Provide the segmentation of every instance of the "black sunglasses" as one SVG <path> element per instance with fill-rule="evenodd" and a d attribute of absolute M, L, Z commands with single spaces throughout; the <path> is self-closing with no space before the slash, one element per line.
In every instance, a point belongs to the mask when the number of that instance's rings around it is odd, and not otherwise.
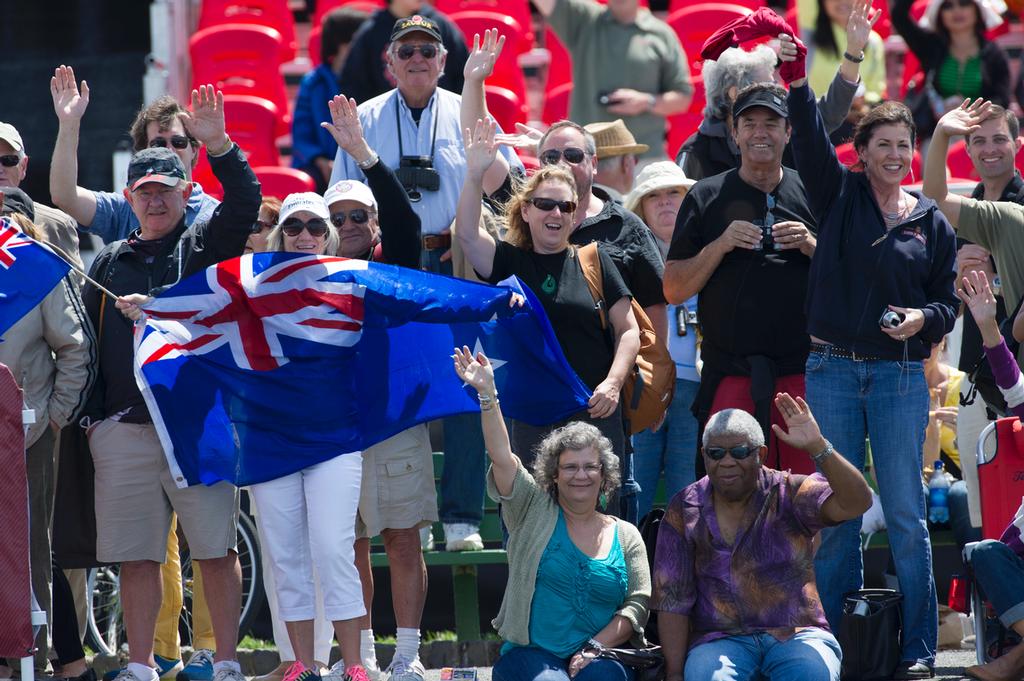
<path fill-rule="evenodd" d="M 14 167 L 19 163 L 20 159 L 18 155 L 14 154 L 0 156 L 0 164 L 4 167 Z"/>
<path fill-rule="evenodd" d="M 569 163 L 574 165 L 582 162 L 586 156 L 586 152 L 579 148 L 569 147 L 562 150 L 554 149 L 550 149 L 543 152 L 540 156 L 541 163 L 545 165 L 552 165 L 557 164 L 562 157 Z"/>
<path fill-rule="evenodd" d="M 739 461 L 747 458 L 752 454 L 758 451 L 760 447 L 752 446 L 736 446 L 731 448 L 713 447 L 707 447 L 703 448 L 703 452 L 711 459 L 717 461 L 721 460 L 725 457 L 726 453 L 730 454 L 733 459 Z"/>
<path fill-rule="evenodd" d="M 305 229 L 312 237 L 323 237 L 329 228 L 328 222 L 320 218 L 315 218 L 307 222 L 303 222 L 297 219 L 284 221 L 280 226 L 283 233 L 290 237 L 298 236 Z"/>
<path fill-rule="evenodd" d="M 251 226 L 250 230 L 252 234 L 258 234 L 266 230 L 272 229 L 275 225 L 272 223 L 261 220 L 256 220 Z"/>
<path fill-rule="evenodd" d="M 403 61 L 408 60 L 418 51 L 426 59 L 432 59 L 437 55 L 438 49 L 436 45 L 428 43 L 428 44 L 417 45 L 405 44 L 400 46 L 396 51 L 397 56 Z"/>
<path fill-rule="evenodd" d="M 575 212 L 577 206 L 576 202 L 570 200 L 564 201 L 541 197 L 534 197 L 526 200 L 541 211 L 552 211 L 556 206 L 564 214 L 570 214 Z"/>
<path fill-rule="evenodd" d="M 363 209 L 353 209 L 347 213 L 343 212 L 333 213 L 330 218 L 332 223 L 335 227 L 341 228 L 349 217 L 355 224 L 364 224 L 368 222 L 370 216 L 367 210 Z"/>
<path fill-rule="evenodd" d="M 170 145 L 179 150 L 187 148 L 190 144 L 190 138 L 182 135 L 173 135 L 170 139 Z M 157 137 L 149 142 L 149 148 L 163 148 L 168 146 L 168 139 L 161 137 Z"/>

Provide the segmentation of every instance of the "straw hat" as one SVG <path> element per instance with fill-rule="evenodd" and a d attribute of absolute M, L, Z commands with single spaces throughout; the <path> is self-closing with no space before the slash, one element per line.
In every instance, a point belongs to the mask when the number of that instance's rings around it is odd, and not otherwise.
<path fill-rule="evenodd" d="M 614 121 L 593 123 L 583 126 L 586 130 L 592 134 L 596 143 L 597 158 L 630 154 L 641 154 L 649 151 L 649 146 L 645 144 L 638 144 L 621 118 Z"/>
<path fill-rule="evenodd" d="M 1001 16 L 1009 10 L 1003 0 L 974 0 L 980 9 L 980 13 L 986 29 L 991 30 L 1005 22 Z M 938 23 L 938 16 L 943 0 L 931 0 L 918 23 L 922 27 L 933 31 Z"/>
<path fill-rule="evenodd" d="M 658 161 L 650 164 L 643 168 L 636 178 L 634 187 L 624 200 L 624 207 L 628 210 L 635 212 L 641 201 L 647 194 L 664 188 L 680 187 L 688 190 L 696 181 L 688 178 L 682 169 L 675 163 L 671 161 Z"/>

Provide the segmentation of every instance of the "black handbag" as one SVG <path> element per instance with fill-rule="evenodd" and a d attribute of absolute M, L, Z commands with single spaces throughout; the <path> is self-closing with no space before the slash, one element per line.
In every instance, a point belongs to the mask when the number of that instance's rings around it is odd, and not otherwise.
<path fill-rule="evenodd" d="M 923 82 L 912 82 L 908 88 L 904 98 L 904 102 L 910 110 L 917 130 L 917 139 L 929 138 L 934 131 L 940 115 L 936 110 L 937 100 L 942 101 L 933 85 L 933 74 L 929 73 Z"/>
<path fill-rule="evenodd" d="M 891 677 L 901 660 L 901 605 L 903 597 L 901 593 L 887 589 L 864 589 L 844 595 L 843 612 L 837 638 L 842 650 L 841 681 L 880 681 Z"/>
<path fill-rule="evenodd" d="M 599 648 L 592 648 L 597 658 L 611 659 L 619 662 L 624 666 L 633 669 L 635 681 L 663 681 L 666 675 L 664 667 L 665 663 L 660 646 L 652 646 L 640 649 L 636 648 L 613 648 L 603 646 Z"/>

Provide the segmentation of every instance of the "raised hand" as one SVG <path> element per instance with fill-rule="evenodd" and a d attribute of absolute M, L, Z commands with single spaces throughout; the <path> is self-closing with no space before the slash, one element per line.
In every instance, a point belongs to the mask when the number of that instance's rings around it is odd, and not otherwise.
<path fill-rule="evenodd" d="M 474 388 L 481 394 L 494 395 L 496 391 L 494 380 L 493 367 L 482 351 L 474 357 L 472 352 L 466 345 L 461 348 L 455 348 L 453 356 L 455 373 L 465 382 Z"/>
<path fill-rule="evenodd" d="M 221 150 L 228 144 L 224 114 L 224 102 L 223 93 L 214 89 L 213 85 L 207 84 L 193 90 L 191 97 L 191 113 L 187 113 L 182 116 L 185 127 L 189 134 L 207 146 L 209 150 Z"/>
<path fill-rule="evenodd" d="M 76 84 L 75 75 L 72 67 L 61 65 L 55 71 L 50 83 L 50 88 L 56 114 L 61 122 L 81 120 L 88 106 L 90 92 L 86 80 L 81 81 L 81 91 Z"/>
<path fill-rule="evenodd" d="M 485 121 L 478 118 L 474 130 L 464 129 L 467 172 L 474 173 L 481 177 L 494 161 L 496 156 L 498 145 L 495 139 L 496 123 L 490 120 Z"/>
<path fill-rule="evenodd" d="M 469 55 L 464 68 L 464 78 L 468 81 L 481 82 L 492 75 L 495 64 L 503 48 L 506 39 L 503 35 L 499 36 L 497 29 L 486 29 L 482 46 L 479 33 L 474 35 L 473 47 Z"/>
<path fill-rule="evenodd" d="M 358 161 L 363 160 L 371 155 L 364 136 L 358 115 L 356 101 L 352 98 L 347 99 L 341 95 L 337 95 L 327 103 L 332 118 L 332 122 L 321 122 L 321 127 L 328 131 L 340 147 Z"/>
<path fill-rule="evenodd" d="M 974 270 L 967 273 L 961 280 L 962 286 L 958 289 L 957 293 L 968 309 L 980 328 L 995 326 L 998 333 L 998 326 L 996 321 L 997 309 L 996 299 L 991 289 L 987 276 L 984 271 Z"/>
<path fill-rule="evenodd" d="M 777 438 L 789 445 L 813 454 L 821 450 L 824 445 L 820 429 L 805 401 L 799 395 L 795 399 L 786 392 L 777 393 L 774 403 L 785 421 L 787 432 L 778 425 L 773 423 L 772 429 Z"/>
<path fill-rule="evenodd" d="M 868 42 L 873 27 L 880 17 L 882 12 L 871 7 L 871 0 L 854 0 L 852 10 L 846 27 L 847 41 L 847 51 L 852 55 L 856 56 L 863 51 Z"/>
<path fill-rule="evenodd" d="M 515 123 L 516 133 L 500 133 L 496 135 L 496 140 L 499 144 L 523 150 L 536 155 L 539 143 L 543 136 L 541 131 L 521 123 Z"/>
<path fill-rule="evenodd" d="M 949 111 L 939 119 L 935 131 L 944 133 L 948 137 L 960 135 L 968 135 L 978 129 L 979 125 L 987 116 L 991 108 L 991 102 L 980 98 L 972 102 L 966 98 L 961 105 Z"/>

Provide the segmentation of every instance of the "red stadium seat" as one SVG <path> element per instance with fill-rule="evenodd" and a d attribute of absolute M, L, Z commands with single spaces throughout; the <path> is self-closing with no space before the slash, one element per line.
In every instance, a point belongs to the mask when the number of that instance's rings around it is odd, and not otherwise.
<path fill-rule="evenodd" d="M 528 174 L 540 167 L 540 163 L 537 158 L 522 151 L 516 151 Z"/>
<path fill-rule="evenodd" d="M 291 168 L 278 166 L 255 166 L 253 170 L 260 182 L 263 197 L 274 197 L 284 200 L 288 194 L 303 192 L 316 192 L 316 184 L 313 178 L 303 171 Z"/>
<path fill-rule="evenodd" d="M 572 82 L 572 61 L 571 54 L 553 31 L 549 27 L 545 33 L 545 46 L 550 54 L 550 59 L 546 84 L 546 91 L 550 94 L 556 88 L 564 84 Z"/>
<path fill-rule="evenodd" d="M 282 44 L 280 59 L 282 63 L 294 60 L 298 49 L 296 38 L 294 18 L 286 0 L 203 0 L 201 13 L 198 26 L 200 30 L 224 24 L 253 24 L 273 28 L 281 34 Z"/>
<path fill-rule="evenodd" d="M 456 24 L 466 38 L 466 44 L 472 46 L 474 34 L 478 34 L 482 37 L 487 29 L 498 29 L 500 34 L 506 36 L 505 46 L 496 63 L 492 77 L 487 80 L 491 84 L 507 88 L 516 94 L 520 101 L 527 102 L 524 74 L 518 63 L 518 56 L 532 48 L 532 40 L 517 21 L 511 17 L 497 12 L 471 10 L 456 13 L 450 16 L 451 21 Z"/>
<path fill-rule="evenodd" d="M 321 26 L 323 16 L 332 10 L 343 6 L 347 6 L 364 11 L 371 14 L 378 9 L 386 7 L 386 0 L 317 0 L 315 12 L 312 19 L 312 24 L 315 28 Z"/>
<path fill-rule="evenodd" d="M 226 24 L 208 28 L 198 32 L 190 40 L 189 50 L 192 65 L 194 86 L 201 84 L 212 84 L 226 94 L 250 95 L 267 99 L 276 106 L 279 113 L 277 135 L 286 135 L 290 128 L 289 103 L 277 58 L 277 47 L 280 42 L 280 34 L 274 29 L 257 25 Z"/>
<path fill-rule="evenodd" d="M 700 74 L 701 57 L 700 53 L 704 43 L 712 34 L 726 24 L 751 13 L 749 8 L 740 5 L 712 2 L 689 5 L 671 14 L 666 21 L 675 31 L 690 62 L 691 75 L 696 76 Z"/>
<path fill-rule="evenodd" d="M 858 160 L 858 156 L 855 150 L 852 142 L 839 145 L 835 147 L 836 154 L 839 161 L 848 167 L 852 167 Z"/>
<path fill-rule="evenodd" d="M 689 109 L 685 112 L 667 117 L 668 129 L 666 144 L 666 152 L 671 159 L 675 159 L 681 146 L 697 129 L 703 119 L 703 111 L 706 104 L 706 99 L 702 79 L 698 77 L 693 79 L 694 93 Z"/>
<path fill-rule="evenodd" d="M 279 153 L 275 143 L 277 122 L 279 118 L 277 108 L 269 101 L 262 98 L 244 95 L 225 95 L 225 122 L 229 136 L 244 151 L 251 166 L 278 165 L 280 161 Z"/>
<path fill-rule="evenodd" d="M 960 140 L 950 146 L 946 161 L 946 164 L 953 178 L 966 179 L 977 181 L 980 179 L 968 154 L 965 140 Z"/>
<path fill-rule="evenodd" d="M 568 117 L 569 103 L 573 87 L 572 83 L 570 82 L 558 86 L 552 90 L 549 90 L 546 94 L 542 115 L 543 122 L 549 125 Z"/>
<path fill-rule="evenodd" d="M 434 7 L 440 12 L 450 17 L 455 14 L 467 11 L 483 11 L 507 15 L 514 19 L 526 33 L 526 37 L 532 45 L 533 34 L 529 0 L 434 0 Z M 468 47 L 472 47 L 472 36 L 469 36 Z"/>
<path fill-rule="evenodd" d="M 206 153 L 206 148 L 202 147 L 199 152 L 197 164 L 193 169 L 192 176 L 192 180 L 199 183 L 202 187 L 204 192 L 218 199 L 223 199 L 223 189 L 220 183 L 216 178 L 209 163 Z"/>
<path fill-rule="evenodd" d="M 320 25 L 315 25 L 310 31 L 307 43 L 307 50 L 308 56 L 314 68 L 321 64 L 320 57 L 321 41 L 322 29 Z"/>
<path fill-rule="evenodd" d="M 524 102 L 517 97 L 511 90 L 499 86 L 485 85 L 485 95 L 488 111 L 505 132 L 515 133 L 515 123 L 526 123 L 528 118 L 528 110 Z"/>

